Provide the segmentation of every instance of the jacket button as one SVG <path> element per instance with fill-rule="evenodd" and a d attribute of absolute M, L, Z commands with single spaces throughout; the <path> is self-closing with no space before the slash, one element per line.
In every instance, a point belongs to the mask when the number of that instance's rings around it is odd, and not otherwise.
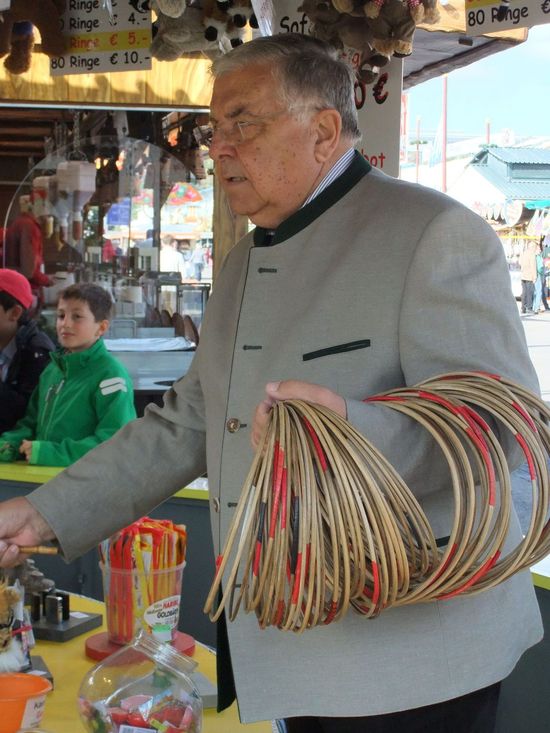
<path fill-rule="evenodd" d="M 219 513 L 220 509 L 220 501 L 218 497 L 214 497 L 212 503 L 213 508 L 216 513 Z"/>
<path fill-rule="evenodd" d="M 241 424 L 239 419 L 235 418 L 229 418 L 226 424 L 227 429 L 230 433 L 234 433 L 238 431 L 240 427 Z"/>

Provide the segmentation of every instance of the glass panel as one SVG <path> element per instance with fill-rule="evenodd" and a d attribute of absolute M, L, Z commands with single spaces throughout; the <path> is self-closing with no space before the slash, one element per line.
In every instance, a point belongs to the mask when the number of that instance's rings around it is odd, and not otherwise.
<path fill-rule="evenodd" d="M 97 282 L 110 291 L 115 301 L 115 318 L 110 335 L 136 333 L 143 328 L 168 328 L 167 315 L 189 315 L 199 329 L 212 279 L 212 230 L 213 190 L 212 177 L 205 173 L 198 179 L 178 157 L 152 143 L 131 138 L 95 137 L 92 149 L 77 155 L 69 146 L 55 150 L 35 166 L 21 183 L 8 211 L 5 226 L 9 227 L 22 211 L 28 210 L 39 221 L 43 233 L 46 270 L 55 276 L 57 284 L 43 292 L 45 310 L 54 305 L 59 289 L 71 281 Z M 17 255 L 6 248 L 4 265 L 17 267 Z M 195 165 L 204 165 L 203 153 L 196 147 L 190 152 L 196 158 Z M 137 325 L 121 324 L 120 319 L 132 319 Z M 189 166 L 189 151 L 185 159 Z"/>

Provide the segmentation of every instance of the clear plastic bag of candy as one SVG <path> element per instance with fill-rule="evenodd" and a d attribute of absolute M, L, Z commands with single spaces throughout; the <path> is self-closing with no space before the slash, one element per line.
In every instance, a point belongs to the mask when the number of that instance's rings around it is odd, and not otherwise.
<path fill-rule="evenodd" d="M 90 670 L 83 680 L 79 691 L 78 702 L 80 716 L 89 733 L 137 733 L 148 731 L 156 733 L 200 733 L 202 722 L 202 701 L 198 691 L 189 675 L 197 665 L 193 660 L 177 651 L 168 644 L 160 642 L 142 630 L 131 643 L 108 657 Z"/>

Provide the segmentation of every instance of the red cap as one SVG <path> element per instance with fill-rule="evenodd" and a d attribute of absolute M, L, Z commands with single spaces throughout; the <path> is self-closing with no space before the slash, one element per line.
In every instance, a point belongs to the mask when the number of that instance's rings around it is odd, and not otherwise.
<path fill-rule="evenodd" d="M 33 296 L 29 282 L 26 277 L 13 270 L 7 269 L 0 269 L 0 291 L 6 292 L 18 301 L 26 309 L 30 307 L 33 301 Z"/>

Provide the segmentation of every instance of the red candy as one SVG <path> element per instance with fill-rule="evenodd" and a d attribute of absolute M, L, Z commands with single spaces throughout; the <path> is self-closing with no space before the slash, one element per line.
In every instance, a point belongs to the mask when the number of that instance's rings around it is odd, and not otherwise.
<path fill-rule="evenodd" d="M 126 722 L 129 726 L 147 728 L 149 727 L 148 723 L 147 723 L 139 712 L 134 712 L 129 714 Z"/>
<path fill-rule="evenodd" d="M 163 723 L 169 723 L 170 725 L 178 727 L 181 723 L 183 717 L 184 711 L 182 707 L 167 707 L 163 709 L 158 711 L 153 714 L 153 718 Z"/>
<path fill-rule="evenodd" d="M 182 728 L 186 731 L 189 729 L 193 722 L 193 710 L 189 705 L 186 709 L 183 717 L 181 723 Z"/>
<path fill-rule="evenodd" d="M 172 698 L 159 709 L 150 712 L 145 720 L 137 705 L 154 700 L 150 697 L 137 695 L 121 701 L 121 706 L 109 708 L 107 712 L 112 723 L 118 727 L 126 725 L 136 728 L 150 728 L 157 723 L 161 726 L 162 733 L 192 733 L 195 729 L 195 721 L 192 707 Z"/>
<path fill-rule="evenodd" d="M 123 724 L 127 723 L 129 714 L 127 711 L 121 708 L 110 708 L 108 711 L 110 717 L 113 723 L 119 726 Z"/>

